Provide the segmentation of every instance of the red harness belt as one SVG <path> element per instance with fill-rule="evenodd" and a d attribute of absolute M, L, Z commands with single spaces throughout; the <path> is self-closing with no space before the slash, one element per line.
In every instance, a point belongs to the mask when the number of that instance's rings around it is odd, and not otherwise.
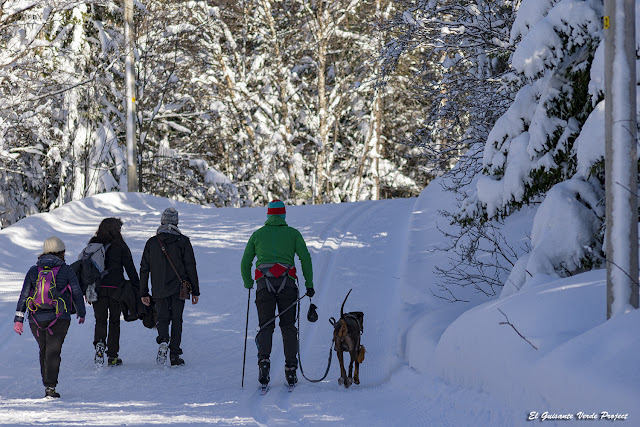
<path fill-rule="evenodd" d="M 278 263 L 272 265 L 268 264 L 261 264 L 255 271 L 255 281 L 264 277 L 264 283 L 269 291 L 278 295 L 285 286 L 287 282 L 287 276 L 292 278 L 293 280 L 297 280 L 296 271 L 294 266 L 283 265 Z M 281 283 L 277 288 L 271 283 L 270 279 L 278 278 L 282 277 Z M 260 284 L 258 284 L 258 291 L 260 288 Z"/>
<path fill-rule="evenodd" d="M 277 263 L 270 267 L 267 271 L 275 277 L 280 277 L 286 273 L 290 277 L 297 280 L 296 271 L 295 267 L 288 268 L 278 263 Z M 265 273 L 259 269 L 255 269 L 255 281 L 265 276 Z"/>

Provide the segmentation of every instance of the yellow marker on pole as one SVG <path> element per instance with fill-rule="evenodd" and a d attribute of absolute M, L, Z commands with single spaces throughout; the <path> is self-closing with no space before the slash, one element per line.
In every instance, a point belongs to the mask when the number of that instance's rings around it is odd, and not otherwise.
<path fill-rule="evenodd" d="M 604 16 L 603 19 L 603 23 L 604 29 L 608 29 L 610 26 L 610 21 L 609 16 Z"/>

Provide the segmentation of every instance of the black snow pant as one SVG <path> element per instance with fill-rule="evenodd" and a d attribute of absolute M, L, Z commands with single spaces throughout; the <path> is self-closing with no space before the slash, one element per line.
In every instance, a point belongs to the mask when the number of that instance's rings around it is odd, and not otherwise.
<path fill-rule="evenodd" d="M 153 298 L 156 304 L 157 314 L 157 328 L 158 332 L 157 343 L 169 342 L 170 355 L 176 356 L 182 354 L 182 349 L 180 348 L 181 342 L 183 319 L 183 313 L 186 301 L 179 298 L 179 292 L 166 298 Z M 171 325 L 171 333 L 169 333 L 169 325 Z"/>
<path fill-rule="evenodd" d="M 121 308 L 120 301 L 113 298 L 107 295 L 101 295 L 93 304 L 95 319 L 94 346 L 101 341 L 106 344 L 106 353 L 108 357 L 114 358 L 118 356 L 119 350 L 120 328 L 120 320 Z M 107 324 L 108 326 L 108 335 L 107 332 Z"/>
<path fill-rule="evenodd" d="M 56 387 L 58 382 L 58 378 L 61 360 L 61 349 L 70 324 L 70 320 L 57 320 L 50 329 L 53 335 L 46 330 L 41 329 L 34 323 L 30 323 L 31 331 L 39 346 L 39 358 L 42 380 L 44 387 Z M 49 321 L 39 322 L 40 327 L 45 328 L 54 320 Z"/>
<path fill-rule="evenodd" d="M 259 289 L 256 295 L 256 305 L 258 314 L 259 324 L 263 325 L 275 316 L 275 310 L 277 305 L 279 313 L 297 300 L 298 290 L 296 286 L 288 284 L 277 295 L 266 288 Z M 295 325 L 297 308 L 295 305 L 279 317 L 279 324 L 282 335 L 285 359 L 285 366 L 297 368 L 297 352 L 298 348 L 297 335 L 297 329 Z M 275 320 L 262 329 L 255 339 L 258 349 L 258 360 L 270 358 L 272 347 L 272 336 L 275 329 Z M 293 279 L 287 278 L 289 280 L 293 283 Z M 280 282 L 272 279 L 273 282 Z"/>

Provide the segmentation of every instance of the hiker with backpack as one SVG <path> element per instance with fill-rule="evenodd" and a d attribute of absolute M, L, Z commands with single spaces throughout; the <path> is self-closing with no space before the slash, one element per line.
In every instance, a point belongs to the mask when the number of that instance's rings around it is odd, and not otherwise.
<path fill-rule="evenodd" d="M 58 237 L 52 236 L 45 240 L 43 246 L 43 252 L 38 258 L 36 264 L 30 268 L 26 275 L 18 302 L 14 322 L 14 329 L 20 336 L 23 332 L 25 315 L 29 316 L 29 324 L 31 331 L 39 346 L 39 358 L 41 374 L 46 397 L 59 398 L 60 394 L 54 389 L 57 385 L 61 359 L 61 349 L 71 321 L 71 314 L 76 312 L 80 324 L 84 323 L 86 312 L 81 290 L 74 272 L 65 262 L 65 245 Z"/>
<path fill-rule="evenodd" d="M 148 284 L 149 276 L 151 276 L 151 281 L 153 300 L 157 309 L 157 327 L 158 335 L 155 341 L 160 345 L 156 361 L 160 364 L 164 364 L 169 350 L 171 367 L 184 365 L 184 361 L 180 356 L 183 352 L 180 347 L 182 335 L 183 313 L 186 299 L 191 299 L 192 304 L 197 304 L 200 292 L 194 252 L 189 238 L 183 234 L 178 227 L 178 213 L 175 208 L 169 207 L 162 212 L 161 219 L 161 224 L 155 235 L 146 242 L 141 261 L 140 272 L 140 291 L 141 299 L 144 305 L 150 306 L 152 302 Z"/>
<path fill-rule="evenodd" d="M 109 366 L 117 366 L 122 364 L 122 359 L 118 357 L 119 351 L 121 306 L 120 299 L 125 283 L 124 272 L 125 271 L 137 296 L 139 292 L 139 279 L 130 249 L 122 237 L 121 230 L 123 223 L 120 218 L 109 217 L 102 220 L 94 236 L 90 239 L 88 247 L 82 252 L 88 251 L 90 247 L 96 248 L 101 251 L 103 268 L 100 279 L 96 282 L 97 300 L 92 302 L 95 317 L 94 346 L 96 352 L 94 361 L 98 364 L 103 364 L 105 351 L 108 358 L 107 362 Z"/>
<path fill-rule="evenodd" d="M 301 264 L 305 280 L 306 294 L 311 298 L 314 294 L 312 264 L 310 255 L 305 242 L 300 232 L 286 223 L 286 211 L 284 203 L 278 199 L 268 203 L 267 218 L 264 226 L 254 232 L 247 243 L 241 262 L 241 273 L 245 288 L 252 289 L 254 281 L 251 275 L 251 268 L 254 258 L 257 257 L 255 276 L 257 285 L 256 296 L 256 305 L 261 329 L 255 338 L 258 349 L 259 381 L 264 388 L 269 384 L 270 358 L 275 322 L 271 321 L 274 317 L 277 305 L 280 318 L 279 324 L 282 333 L 285 359 L 285 377 L 291 387 L 297 383 L 296 371 L 298 366 L 297 355 L 298 348 L 295 309 L 283 310 L 293 305 L 298 298 L 297 278 L 294 265 L 294 256 L 297 254 Z"/>

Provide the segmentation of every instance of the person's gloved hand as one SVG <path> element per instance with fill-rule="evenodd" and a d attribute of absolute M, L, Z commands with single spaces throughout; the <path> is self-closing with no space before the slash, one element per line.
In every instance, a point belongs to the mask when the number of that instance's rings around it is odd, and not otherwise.
<path fill-rule="evenodd" d="M 307 288 L 306 295 L 308 295 L 310 298 L 314 296 L 315 294 L 314 288 Z"/>
<path fill-rule="evenodd" d="M 14 324 L 14 331 L 20 335 L 22 334 L 23 330 L 23 323 L 21 322 L 16 321 Z"/>
<path fill-rule="evenodd" d="M 77 315 L 77 317 L 79 320 L 78 324 L 79 322 L 79 324 L 83 324 L 85 320 L 85 318 L 83 317 L 79 317 L 79 315 Z"/>
<path fill-rule="evenodd" d="M 246 283 L 244 284 L 245 288 L 250 289 L 254 288 L 253 287 L 253 283 L 249 285 L 247 285 Z"/>

